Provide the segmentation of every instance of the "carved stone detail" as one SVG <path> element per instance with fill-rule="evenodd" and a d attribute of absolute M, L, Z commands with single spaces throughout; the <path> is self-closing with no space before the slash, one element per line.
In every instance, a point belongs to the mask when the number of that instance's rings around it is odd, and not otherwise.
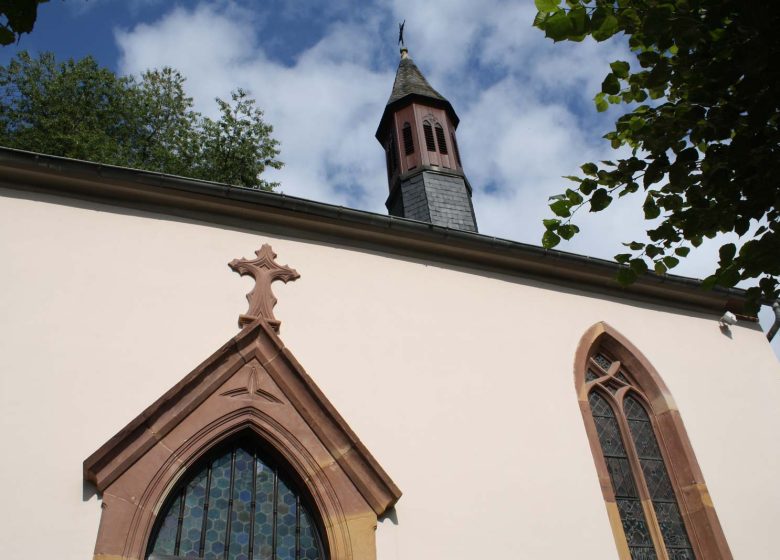
<path fill-rule="evenodd" d="M 297 271 L 287 266 L 279 265 L 275 260 L 277 256 L 269 244 L 264 244 L 255 253 L 258 258 L 251 260 L 243 259 L 235 259 L 229 263 L 230 268 L 242 276 L 251 275 L 255 280 L 255 287 L 246 296 L 249 303 L 249 309 L 247 313 L 239 316 L 239 327 L 243 328 L 261 316 L 275 331 L 279 331 L 280 321 L 276 320 L 273 314 L 273 308 L 277 302 L 270 285 L 276 280 L 280 280 L 286 283 L 297 279 L 301 276 Z"/>
<path fill-rule="evenodd" d="M 265 377 L 269 376 L 263 367 L 256 362 L 244 366 L 247 371 L 245 381 L 237 386 L 226 390 L 219 395 L 223 396 L 237 398 L 258 399 L 277 404 L 283 403 L 278 397 L 271 392 L 261 387 L 261 376 Z M 260 373 L 258 370 L 259 365 Z"/>

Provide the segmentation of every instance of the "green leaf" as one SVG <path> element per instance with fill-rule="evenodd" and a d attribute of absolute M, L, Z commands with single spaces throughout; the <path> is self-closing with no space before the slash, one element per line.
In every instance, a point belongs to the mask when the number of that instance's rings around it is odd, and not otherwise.
<path fill-rule="evenodd" d="M 624 253 L 622 254 L 618 254 L 614 256 L 615 261 L 616 261 L 621 264 L 625 264 L 629 261 L 632 256 L 632 255 L 628 253 Z"/>
<path fill-rule="evenodd" d="M 579 228 L 573 224 L 566 224 L 558 227 L 558 233 L 563 239 L 568 240 L 572 238 L 575 234 L 579 232 Z"/>
<path fill-rule="evenodd" d="M 716 273 L 717 279 L 717 283 L 723 286 L 728 287 L 732 287 L 736 285 L 739 281 L 741 279 L 739 269 L 738 267 L 732 264 L 727 267 L 723 270 L 721 270 Z"/>
<path fill-rule="evenodd" d="M 577 192 L 571 189 L 567 189 L 565 193 L 569 201 L 573 205 L 577 205 L 583 203 L 583 197 Z"/>
<path fill-rule="evenodd" d="M 686 247 L 679 247 L 675 249 L 675 254 L 682 257 L 686 257 L 689 253 L 690 252 L 690 248 Z"/>
<path fill-rule="evenodd" d="M 617 273 L 616 278 L 618 282 L 621 286 L 625 287 L 631 284 L 636 281 L 637 275 L 635 271 L 630 268 L 620 268 Z"/>
<path fill-rule="evenodd" d="M 606 77 L 602 83 L 601 88 L 602 93 L 610 95 L 617 95 L 620 91 L 620 85 L 618 79 L 616 75 L 610 72 Z"/>
<path fill-rule="evenodd" d="M 666 256 L 662 259 L 666 267 L 670 269 L 673 268 L 679 264 L 679 260 L 675 257 L 671 256 Z"/>
<path fill-rule="evenodd" d="M 557 200 L 550 205 L 551 210 L 558 216 L 563 217 L 568 217 L 571 215 L 570 208 L 570 202 L 567 200 Z"/>
<path fill-rule="evenodd" d="M 546 13 L 554 12 L 558 10 L 558 0 L 535 0 L 535 5 L 538 11 L 543 12 L 548 12 Z"/>
<path fill-rule="evenodd" d="M 614 74 L 619 78 L 623 79 L 627 78 L 630 66 L 628 62 L 622 61 L 616 61 L 609 64 Z"/>
<path fill-rule="evenodd" d="M 586 175 L 595 176 L 597 175 L 598 169 L 597 165 L 593 163 L 586 163 L 580 166 L 581 169 Z"/>
<path fill-rule="evenodd" d="M 562 178 L 578 183 L 582 181 L 583 179 L 576 176 L 566 175 L 568 176 L 563 176 Z"/>
<path fill-rule="evenodd" d="M 561 220 L 555 219 L 543 219 L 543 224 L 547 230 L 555 230 L 561 224 Z"/>
<path fill-rule="evenodd" d="M 655 273 L 659 275 L 663 275 L 667 272 L 667 268 L 661 261 L 655 263 L 654 268 Z"/>
<path fill-rule="evenodd" d="M 569 36 L 570 40 L 579 41 L 583 39 L 590 30 L 590 20 L 584 7 L 580 6 L 572 8 L 569 14 L 570 21 L 572 22 L 573 30 L 572 35 Z"/>
<path fill-rule="evenodd" d="M 608 14 L 604 19 L 600 26 L 592 31 L 592 35 L 595 40 L 600 42 L 609 38 L 618 31 L 618 20 L 614 15 Z"/>
<path fill-rule="evenodd" d="M 716 275 L 710 275 L 702 281 L 701 286 L 703 290 L 709 290 L 713 289 L 717 282 L 718 278 Z"/>
<path fill-rule="evenodd" d="M 645 252 L 648 257 L 652 259 L 653 258 L 662 254 L 664 250 L 654 245 L 647 245 L 646 249 L 645 247 Z"/>
<path fill-rule="evenodd" d="M 629 264 L 630 268 L 634 271 L 639 275 L 647 272 L 648 268 L 647 263 L 642 259 L 640 258 L 630 259 Z"/>
<path fill-rule="evenodd" d="M 745 234 L 749 230 L 750 224 L 750 220 L 747 218 L 741 217 L 735 220 L 734 226 L 734 230 L 737 235 L 741 236 Z"/>
<path fill-rule="evenodd" d="M 660 210 L 656 204 L 655 200 L 652 196 L 648 195 L 643 205 L 644 214 L 646 219 L 653 219 L 657 218 L 660 214 Z"/>
<path fill-rule="evenodd" d="M 574 31 L 574 27 L 573 23 L 564 11 L 560 11 L 553 14 L 542 23 L 546 36 L 557 42 L 568 38 L 570 34 Z"/>
<path fill-rule="evenodd" d="M 542 246 L 547 249 L 553 248 L 560 243 L 561 239 L 555 232 L 549 230 L 544 233 L 542 240 Z"/>
<path fill-rule="evenodd" d="M 587 196 L 591 194 L 596 188 L 598 184 L 595 180 L 591 179 L 586 179 L 581 182 L 579 191 L 584 195 Z"/>
<path fill-rule="evenodd" d="M 5 27 L 0 26 L 0 45 L 7 45 L 11 44 L 15 41 L 15 37 L 14 33 Z"/>
<path fill-rule="evenodd" d="M 608 103 L 605 99 L 604 94 L 600 92 L 594 97 L 594 101 L 596 108 L 598 112 L 602 112 L 606 111 L 609 107 Z"/>
<path fill-rule="evenodd" d="M 612 198 L 605 189 L 599 188 L 591 195 L 590 204 L 590 212 L 597 212 L 602 210 L 606 208 L 612 202 Z"/>
<path fill-rule="evenodd" d="M 720 264 L 721 266 L 725 266 L 732 262 L 736 254 L 736 246 L 732 243 L 728 243 L 730 244 L 725 244 L 719 248 Z"/>
<path fill-rule="evenodd" d="M 628 247 L 633 251 L 637 251 L 642 250 L 645 246 L 645 244 L 643 243 L 632 241 L 634 242 L 627 243 L 623 243 L 623 245 Z"/>

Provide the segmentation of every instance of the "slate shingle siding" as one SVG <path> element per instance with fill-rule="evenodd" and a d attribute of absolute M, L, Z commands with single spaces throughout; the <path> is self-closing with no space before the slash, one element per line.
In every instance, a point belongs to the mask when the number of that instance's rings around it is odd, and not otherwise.
<path fill-rule="evenodd" d="M 471 198 L 463 178 L 426 171 L 402 181 L 401 188 L 402 209 L 394 206 L 390 213 L 412 219 L 427 222 L 446 227 L 467 231 L 477 231 Z M 396 213 L 392 210 L 401 211 Z"/>

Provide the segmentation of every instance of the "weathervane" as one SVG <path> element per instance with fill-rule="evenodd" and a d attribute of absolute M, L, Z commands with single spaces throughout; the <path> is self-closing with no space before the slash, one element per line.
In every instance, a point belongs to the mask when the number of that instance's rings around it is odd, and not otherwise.
<path fill-rule="evenodd" d="M 399 23 L 399 34 L 398 43 L 403 47 L 405 47 L 404 39 L 403 36 L 405 23 L 405 19 L 402 23 Z"/>

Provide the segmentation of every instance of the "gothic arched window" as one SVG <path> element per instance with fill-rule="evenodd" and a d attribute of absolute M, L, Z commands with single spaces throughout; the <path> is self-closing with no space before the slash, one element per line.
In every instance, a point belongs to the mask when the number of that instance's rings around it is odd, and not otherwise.
<path fill-rule="evenodd" d="M 147 560 L 201 559 L 211 560 L 325 560 L 321 539 L 308 502 L 292 478 L 269 453 L 252 438 L 247 436 L 220 446 L 193 466 L 168 496 L 158 516 L 147 551 Z"/>
<path fill-rule="evenodd" d="M 660 376 L 636 348 L 605 323 L 599 323 L 590 329 L 583 338 L 578 351 L 575 382 L 586 427 L 621 559 L 628 560 L 724 560 L 732 558 L 679 414 Z"/>

